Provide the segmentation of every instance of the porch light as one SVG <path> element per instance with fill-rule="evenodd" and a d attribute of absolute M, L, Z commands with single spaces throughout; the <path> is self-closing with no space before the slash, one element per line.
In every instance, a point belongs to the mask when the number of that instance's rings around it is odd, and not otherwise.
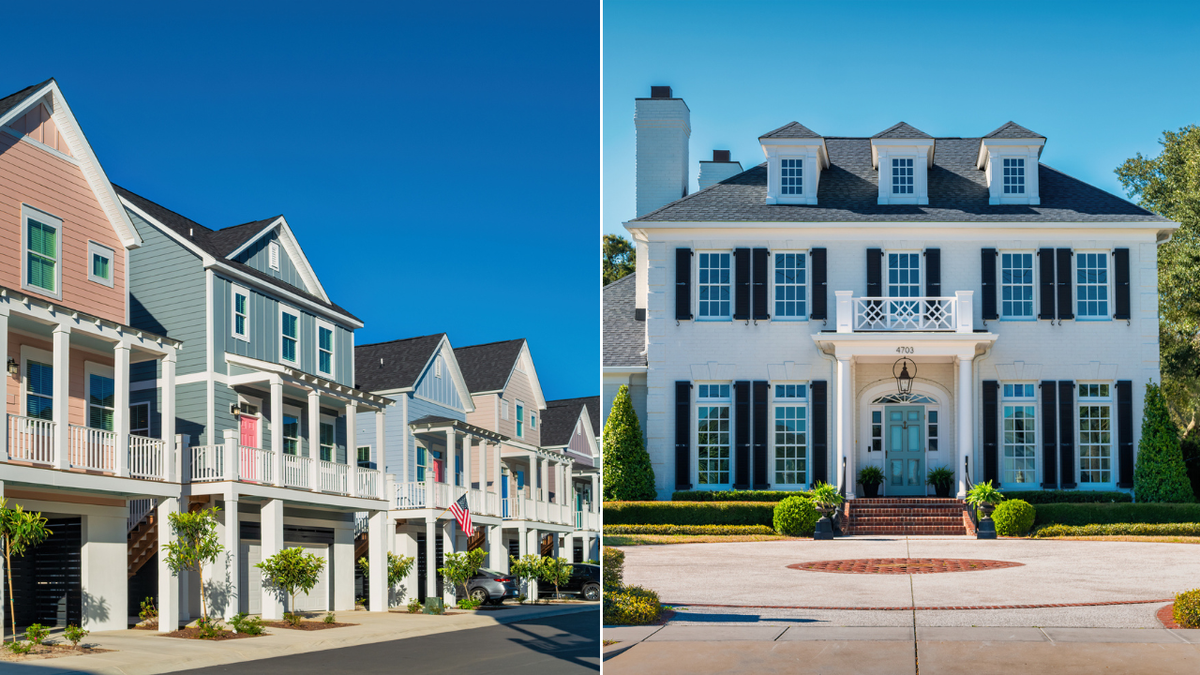
<path fill-rule="evenodd" d="M 893 367 L 893 374 L 897 382 L 898 391 L 902 395 L 906 395 L 911 393 L 913 380 L 917 371 L 915 363 L 911 359 L 904 357 L 897 361 Z M 899 373 L 896 372 L 899 367 Z"/>
<path fill-rule="evenodd" d="M 19 365 L 17 361 L 13 357 L 9 357 L 7 361 L 7 371 L 10 376 L 17 376 L 19 373 Z"/>

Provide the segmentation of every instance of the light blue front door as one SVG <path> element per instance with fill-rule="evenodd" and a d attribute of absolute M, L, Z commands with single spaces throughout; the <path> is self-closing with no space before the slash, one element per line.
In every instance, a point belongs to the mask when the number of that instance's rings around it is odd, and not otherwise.
<path fill-rule="evenodd" d="M 886 496 L 922 496 L 926 494 L 924 464 L 924 406 L 891 406 L 885 408 L 886 478 Z"/>

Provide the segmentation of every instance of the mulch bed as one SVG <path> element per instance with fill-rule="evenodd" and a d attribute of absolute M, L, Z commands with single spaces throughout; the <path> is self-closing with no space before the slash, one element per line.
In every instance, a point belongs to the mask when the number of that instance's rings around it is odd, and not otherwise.
<path fill-rule="evenodd" d="M 806 562 L 788 565 L 787 568 L 808 571 L 851 574 L 923 574 L 963 572 L 1024 566 L 1017 562 L 982 560 L 921 558 L 888 558 L 884 559 L 856 559 Z"/>
<path fill-rule="evenodd" d="M 282 621 L 264 621 L 263 626 L 293 630 L 314 631 L 342 627 L 359 625 L 358 624 L 337 622 L 331 623 L 326 623 L 322 621 L 308 621 L 306 620 L 301 622 L 299 626 L 295 626 L 289 623 Z"/>
<path fill-rule="evenodd" d="M 188 627 L 168 633 L 162 634 L 162 636 L 167 637 L 187 639 L 200 639 L 200 631 L 198 627 Z M 212 641 L 217 641 L 248 638 L 259 637 L 243 633 L 235 633 L 229 630 L 222 630 L 218 636 L 213 638 L 203 638 Z"/>
<path fill-rule="evenodd" d="M 1156 617 L 1164 627 L 1168 629 L 1181 629 L 1185 628 L 1175 622 L 1173 618 L 1173 602 L 1166 605 L 1156 612 Z"/>
<path fill-rule="evenodd" d="M 50 659 L 60 657 L 73 656 L 108 652 L 112 650 L 82 645 L 77 649 L 63 644 L 39 645 L 28 654 L 23 655 L 10 652 L 6 649 L 0 651 L 0 661 L 13 662 L 19 662 L 35 660 Z"/>

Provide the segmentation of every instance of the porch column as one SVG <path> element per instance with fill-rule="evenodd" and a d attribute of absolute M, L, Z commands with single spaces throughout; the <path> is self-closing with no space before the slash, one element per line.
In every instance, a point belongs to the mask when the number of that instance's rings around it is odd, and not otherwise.
<path fill-rule="evenodd" d="M 53 446 L 54 450 L 54 467 L 60 469 L 68 469 L 70 464 L 69 451 L 69 404 L 70 327 L 59 324 L 53 328 L 52 381 L 53 402 L 52 409 L 52 419 L 55 425 Z"/>
<path fill-rule="evenodd" d="M 849 462 L 849 457 L 853 452 L 853 418 L 851 408 L 852 402 L 851 357 L 838 356 L 837 361 L 838 389 L 838 402 L 836 418 L 837 428 L 836 460 L 833 469 L 834 482 L 841 488 L 845 482 L 846 499 L 854 499 L 854 477 L 849 474 L 849 467 L 843 481 L 842 462 Z"/>
<path fill-rule="evenodd" d="M 159 624 L 158 628 L 160 632 L 171 632 L 178 629 L 180 614 L 180 590 L 181 579 L 187 573 L 182 573 L 177 577 L 166 564 L 165 557 L 161 553 L 157 556 L 158 574 L 158 597 L 157 606 L 159 613 Z M 160 499 L 156 510 L 158 545 L 158 551 L 166 551 L 167 545 L 173 541 L 172 531 L 169 525 L 169 514 L 180 512 L 180 499 L 172 497 Z"/>
<path fill-rule="evenodd" d="M 307 397 L 308 432 L 308 449 L 310 477 L 309 483 L 312 490 L 319 493 L 322 489 L 320 478 L 321 474 L 320 469 L 320 394 L 315 390 L 309 390 Z"/>
<path fill-rule="evenodd" d="M 223 432 L 224 446 L 223 450 L 224 454 L 223 458 L 224 464 L 222 468 L 222 474 L 225 480 L 235 481 L 239 480 L 240 451 L 239 436 L 239 431 L 232 429 L 225 429 Z"/>
<path fill-rule="evenodd" d="M 113 450 L 113 471 L 117 476 L 128 477 L 130 468 L 129 463 L 129 426 L 130 344 L 123 339 L 114 344 L 114 416 L 115 446 Z"/>
<path fill-rule="evenodd" d="M 283 500 L 273 499 L 264 502 L 261 508 L 261 559 L 265 560 L 280 552 L 284 548 L 283 535 Z M 280 620 L 284 611 L 283 602 L 277 591 L 264 583 L 262 587 L 261 610 L 262 618 L 266 620 Z M 255 568 L 249 573 L 256 574 L 261 572 Z M 289 612 L 295 608 L 288 608 Z"/>
<path fill-rule="evenodd" d="M 597 470 L 590 473 L 591 487 L 591 491 L 589 503 L 589 510 L 593 512 L 599 512 L 599 507 L 602 502 L 598 487 L 599 471 Z"/>
<path fill-rule="evenodd" d="M 458 460 L 456 430 L 452 427 L 447 429 L 445 433 L 446 439 L 446 465 L 449 475 L 446 479 L 446 483 L 451 486 L 457 485 Z M 448 492 L 451 500 L 455 499 L 453 488 Z"/>
<path fill-rule="evenodd" d="M 540 484 L 542 492 L 539 497 L 540 501 L 548 503 L 549 499 L 549 491 L 550 485 L 549 481 L 550 467 L 550 459 L 546 459 L 540 462 Z"/>
<path fill-rule="evenodd" d="M 437 520 L 428 515 L 425 520 L 426 529 L 425 548 L 424 554 L 426 558 L 426 586 L 425 593 L 427 598 L 440 596 L 436 582 L 436 556 Z"/>
<path fill-rule="evenodd" d="M 406 483 L 416 480 L 414 470 L 410 475 L 410 450 L 415 454 L 415 449 L 410 439 L 410 433 L 408 413 L 408 394 L 400 395 L 400 410 L 401 420 L 399 425 L 401 450 L 399 454 L 401 462 L 400 471 L 400 483 Z"/>
<path fill-rule="evenodd" d="M 354 528 L 351 522 L 344 527 L 334 528 L 334 542 L 331 548 L 330 572 L 329 577 L 333 587 L 332 607 L 334 611 L 353 611 L 355 606 L 355 591 Z M 386 592 L 386 563 L 375 564 L 374 572 L 382 570 L 384 574 L 384 580 L 377 584 L 372 583 L 372 588 L 378 587 Z M 382 537 L 378 537 L 378 541 L 382 542 Z"/>
<path fill-rule="evenodd" d="M 240 588 L 240 524 L 238 518 L 238 496 L 235 488 L 231 487 L 224 497 L 224 508 L 220 516 L 221 522 L 218 531 L 224 550 L 217 560 L 212 580 L 217 586 L 225 588 L 223 608 L 214 606 L 213 614 L 227 620 L 239 612 L 239 599 L 245 590 Z M 214 600 L 223 597 L 218 592 Z M 252 568 L 249 573 L 256 573 L 257 569 Z M 219 569 L 224 559 L 224 570 Z"/>
<path fill-rule="evenodd" d="M 527 540 L 526 549 L 528 554 L 541 557 L 541 544 L 539 532 L 536 528 L 529 528 L 524 534 Z M 529 581 L 526 595 L 536 603 L 538 591 L 538 581 L 535 579 Z"/>
<path fill-rule="evenodd" d="M 965 498 L 967 490 L 967 477 L 965 470 L 967 459 L 972 456 L 973 444 L 973 402 L 972 398 L 973 384 L 972 369 L 973 357 L 960 357 L 958 361 L 957 439 L 958 457 L 956 473 L 959 477 L 957 498 L 961 499 Z"/>
<path fill-rule="evenodd" d="M 165 479 L 169 481 L 182 482 L 182 469 L 185 464 L 183 460 L 183 443 L 176 442 L 176 410 L 175 385 L 177 354 L 175 348 L 168 348 L 166 356 L 162 360 L 162 379 L 160 391 L 161 399 L 161 437 L 165 444 L 163 470 Z"/>
<path fill-rule="evenodd" d="M 7 305 L 0 305 L 0 365 L 3 369 L 0 373 L 0 395 L 5 406 L 0 410 L 0 463 L 9 459 L 7 434 L 9 425 L 7 412 L 7 401 L 9 387 L 12 377 L 8 372 L 9 348 L 8 324 L 9 310 Z M 18 410 L 18 414 L 24 414 L 24 410 Z M 3 592 L 0 592 L 0 600 L 3 600 Z M 0 610 L 0 618 L 4 611 Z M 20 381 L 19 373 L 16 380 Z"/>
<path fill-rule="evenodd" d="M 488 526 L 489 552 L 489 562 L 487 566 L 503 573 L 508 573 L 509 567 L 508 552 L 503 542 L 503 525 Z"/>
<path fill-rule="evenodd" d="M 488 469 L 488 460 L 489 446 L 486 439 L 480 437 L 479 442 L 479 450 L 480 466 L 479 470 L 480 482 L 480 488 L 483 500 L 483 507 L 486 513 L 490 515 L 496 515 L 491 507 L 489 497 L 488 483 L 490 475 Z"/>
<path fill-rule="evenodd" d="M 462 453 L 464 465 L 464 483 L 463 487 L 469 492 L 472 488 L 475 467 L 474 456 L 474 446 L 472 436 L 464 432 L 462 442 Z M 474 504 L 470 508 L 477 508 Z"/>
<path fill-rule="evenodd" d="M 489 443 L 485 451 L 495 448 L 496 454 L 496 458 L 492 465 L 492 472 L 493 486 L 496 496 L 496 501 L 497 515 L 502 515 L 502 507 L 500 500 L 503 493 L 501 483 L 503 479 L 502 475 L 501 448 L 498 443 Z"/>
<path fill-rule="evenodd" d="M 387 539 L 388 531 L 388 511 L 370 511 L 369 520 L 368 551 L 369 567 L 369 607 L 372 612 L 384 612 L 388 611 L 389 590 L 387 582 L 388 578 L 387 557 L 388 544 Z M 353 566 L 352 564 L 350 577 L 353 584 Z"/>
<path fill-rule="evenodd" d="M 385 408 L 381 407 L 375 414 L 375 437 L 376 439 L 373 458 L 374 468 L 380 471 L 381 476 L 387 468 L 387 464 L 385 450 L 385 435 L 386 431 Z"/>
<path fill-rule="evenodd" d="M 278 376 L 270 378 L 270 403 L 271 417 L 270 421 L 271 443 L 270 441 L 273 485 L 280 487 L 284 486 L 283 465 L 283 449 L 284 445 L 283 420 L 283 387 L 282 380 Z"/>
<path fill-rule="evenodd" d="M 443 538 L 443 555 L 456 551 L 456 541 L 457 521 L 451 516 L 444 524 L 439 529 Z M 439 589 L 441 597 L 448 606 L 453 606 L 456 601 L 456 586 L 450 585 L 448 589 L 443 582 L 443 588 Z"/>
<path fill-rule="evenodd" d="M 357 429 L 356 425 L 357 405 L 352 402 L 347 404 L 345 409 L 346 425 L 346 450 L 348 481 L 348 494 L 352 497 L 357 497 L 359 493 L 357 467 Z M 352 603 L 350 609 L 354 609 Z"/>

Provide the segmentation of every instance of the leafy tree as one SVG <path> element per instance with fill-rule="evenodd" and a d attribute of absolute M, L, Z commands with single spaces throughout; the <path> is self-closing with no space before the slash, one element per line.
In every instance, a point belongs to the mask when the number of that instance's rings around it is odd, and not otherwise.
<path fill-rule="evenodd" d="M 470 551 L 455 553 L 448 553 L 444 555 L 444 566 L 436 571 L 442 575 L 447 587 L 452 588 L 457 585 L 463 587 L 464 597 L 469 597 L 468 582 L 477 574 L 487 555 L 485 549 L 479 548 Z"/>
<path fill-rule="evenodd" d="M 10 617 L 12 622 L 13 642 L 16 643 L 15 602 L 13 592 L 12 567 L 12 555 L 22 557 L 29 548 L 42 542 L 53 533 L 46 526 L 47 521 L 39 512 L 25 512 L 19 503 L 9 509 L 6 498 L 0 497 L 0 541 L 2 541 L 8 580 L 10 605 Z"/>
<path fill-rule="evenodd" d="M 603 455 L 604 477 L 603 496 L 606 501 L 625 501 L 652 500 L 656 498 L 654 474 L 637 416 L 633 408 L 627 385 L 621 385 L 604 427 L 603 440 Z"/>
<path fill-rule="evenodd" d="M 541 575 L 541 568 L 544 560 L 541 556 L 529 554 L 518 559 L 514 556 L 510 556 L 510 573 L 520 579 L 525 580 L 528 584 L 539 579 Z M 537 598 L 532 599 L 536 603 Z"/>
<path fill-rule="evenodd" d="M 285 619 L 294 625 L 299 625 L 301 619 L 295 610 L 295 596 L 300 592 L 309 593 L 320 580 L 320 574 L 326 563 L 325 559 L 312 553 L 305 553 L 301 546 L 284 549 L 256 565 L 261 570 L 268 585 L 278 589 L 289 595 L 289 613 L 285 614 Z"/>
<path fill-rule="evenodd" d="M 389 592 L 404 579 L 410 573 L 416 558 L 409 556 L 399 556 L 389 551 L 387 554 L 388 563 L 387 580 Z M 365 578 L 369 575 L 369 559 L 365 556 L 359 559 L 358 563 Z"/>
<path fill-rule="evenodd" d="M 636 249 L 632 243 L 620 235 L 603 235 L 603 258 L 602 285 L 606 285 L 634 272 L 636 268 Z"/>
<path fill-rule="evenodd" d="M 175 575 L 182 571 L 195 571 L 199 576 L 201 592 L 202 617 L 207 623 L 208 617 L 205 599 L 202 566 L 214 562 L 224 548 L 219 542 L 216 530 L 218 507 L 185 513 L 171 512 L 168 517 L 174 540 L 166 544 L 165 562 Z"/>
<path fill-rule="evenodd" d="M 1138 502 L 1193 502 L 1195 498 L 1187 474 L 1181 450 L 1178 429 L 1171 420 L 1161 388 L 1153 383 L 1147 383 L 1141 437 L 1134 477 L 1134 495 Z"/>
<path fill-rule="evenodd" d="M 555 586 L 555 597 L 557 598 L 559 594 L 559 588 L 569 582 L 574 571 L 574 567 L 567 559 L 561 558 L 545 557 L 542 561 L 540 568 L 539 580 Z"/>

